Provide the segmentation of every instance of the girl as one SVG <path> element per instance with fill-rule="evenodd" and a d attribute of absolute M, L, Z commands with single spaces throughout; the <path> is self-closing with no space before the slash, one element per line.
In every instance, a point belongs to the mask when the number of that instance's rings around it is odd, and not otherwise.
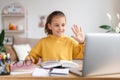
<path fill-rule="evenodd" d="M 66 36 L 64 34 L 66 27 L 66 19 L 64 13 L 60 11 L 56 11 L 52 12 L 48 17 L 45 25 L 45 32 L 47 35 L 47 37 L 42 38 L 35 47 L 33 47 L 29 54 L 26 58 L 25 60 L 30 60 L 31 58 L 33 63 L 37 63 L 40 57 L 42 61 L 55 60 L 66 60 L 79 59 L 83 59 L 84 41 L 83 33 L 80 27 L 80 31 L 77 26 L 78 25 L 73 25 L 72 30 L 74 33 L 75 34 L 74 39 Z"/>

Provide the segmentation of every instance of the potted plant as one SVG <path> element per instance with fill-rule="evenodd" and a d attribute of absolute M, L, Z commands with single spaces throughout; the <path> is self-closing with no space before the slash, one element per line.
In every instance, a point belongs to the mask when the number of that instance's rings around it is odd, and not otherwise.
<path fill-rule="evenodd" d="M 112 22 L 113 24 L 112 19 L 112 18 L 110 14 L 108 12 L 107 15 L 109 19 L 111 22 L 111 26 L 109 25 L 102 25 L 98 27 L 106 30 L 108 30 L 105 32 L 107 32 L 120 33 L 120 22 L 117 23 L 116 26 L 113 26 Z M 118 21 L 120 20 L 120 16 L 118 12 L 117 15 L 116 14 Z"/>
<path fill-rule="evenodd" d="M 4 45 L 3 41 L 4 43 L 5 31 L 3 29 L 0 34 L 0 52 L 5 52 L 6 54 L 6 50 L 4 46 Z"/>
<path fill-rule="evenodd" d="M 115 29 L 112 27 L 108 25 L 100 25 L 102 26 L 98 26 L 101 28 L 107 30 L 106 32 L 115 32 Z"/>
<path fill-rule="evenodd" d="M 0 59 L 1 57 L 0 68 L 1 68 L 0 71 L 0 75 L 9 75 L 10 73 L 10 57 L 7 55 L 10 55 L 6 53 L 6 47 L 5 49 L 4 45 L 5 31 L 3 29 L 0 34 Z"/>

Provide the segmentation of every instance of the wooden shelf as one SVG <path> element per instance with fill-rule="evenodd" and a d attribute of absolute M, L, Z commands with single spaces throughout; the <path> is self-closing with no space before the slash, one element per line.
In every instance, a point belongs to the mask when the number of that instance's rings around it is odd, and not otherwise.
<path fill-rule="evenodd" d="M 5 30 L 5 32 L 10 33 L 23 33 L 25 31 L 23 30 Z"/>
<path fill-rule="evenodd" d="M 21 3 L 17 2 L 12 2 L 14 3 L 11 3 L 7 5 L 2 8 L 1 20 L 2 24 L 2 28 L 5 29 L 6 35 L 7 35 L 14 36 L 12 35 L 19 36 L 26 36 L 27 24 L 26 9 L 25 8 Z M 18 29 L 16 30 L 9 30 L 10 25 L 8 24 L 12 24 Z"/>
<path fill-rule="evenodd" d="M 22 14 L 2 14 L 2 16 L 7 17 L 20 17 L 18 16 L 23 17 L 26 15 Z"/>

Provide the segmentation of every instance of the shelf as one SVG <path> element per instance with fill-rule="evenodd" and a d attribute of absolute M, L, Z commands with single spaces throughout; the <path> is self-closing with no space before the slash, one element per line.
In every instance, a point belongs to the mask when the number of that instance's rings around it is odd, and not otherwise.
<path fill-rule="evenodd" d="M 23 30 L 5 30 L 6 33 L 23 33 L 25 31 Z"/>
<path fill-rule="evenodd" d="M 26 11 L 25 7 L 20 3 L 18 2 L 15 2 L 11 3 L 7 5 L 5 5 L 2 9 L 1 16 L 2 28 L 5 29 L 6 35 L 10 36 L 14 36 L 12 35 L 17 36 L 26 36 L 27 25 L 26 27 L 27 23 L 26 25 L 27 22 Z M 9 27 L 16 27 L 16 30 L 8 30 L 12 28 Z M 11 24 L 13 25 L 10 25 Z"/>
<path fill-rule="evenodd" d="M 7 17 L 18 17 L 16 16 L 20 17 L 18 16 L 23 17 L 26 15 L 22 14 L 2 14 L 2 16 Z"/>

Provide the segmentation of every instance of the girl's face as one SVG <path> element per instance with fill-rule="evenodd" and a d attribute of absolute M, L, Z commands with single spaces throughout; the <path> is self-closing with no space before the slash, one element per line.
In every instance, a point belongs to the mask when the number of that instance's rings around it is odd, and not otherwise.
<path fill-rule="evenodd" d="M 61 16 L 56 16 L 52 19 L 51 24 L 48 24 L 48 28 L 51 30 L 52 30 L 53 35 L 57 37 L 59 37 L 63 35 L 65 31 L 66 25 L 65 26 L 66 22 L 65 17 Z"/>

